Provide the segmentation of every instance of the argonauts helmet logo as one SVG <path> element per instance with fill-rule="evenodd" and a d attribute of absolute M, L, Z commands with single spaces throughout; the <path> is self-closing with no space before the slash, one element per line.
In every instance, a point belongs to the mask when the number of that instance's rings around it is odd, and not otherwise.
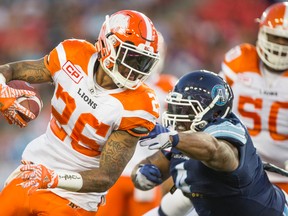
<path fill-rule="evenodd" d="M 212 88 L 211 93 L 212 100 L 218 95 L 219 95 L 219 99 L 217 100 L 216 105 L 220 106 L 224 106 L 227 103 L 228 99 L 228 93 L 226 89 L 223 85 L 217 84 L 219 85 L 216 85 Z"/>

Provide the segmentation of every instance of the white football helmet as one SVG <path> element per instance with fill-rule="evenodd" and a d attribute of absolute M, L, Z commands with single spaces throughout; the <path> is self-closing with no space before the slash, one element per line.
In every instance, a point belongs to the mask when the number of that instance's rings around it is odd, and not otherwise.
<path fill-rule="evenodd" d="M 159 60 L 158 41 L 158 34 L 151 20 L 145 15 L 139 12 L 131 10 L 123 10 L 118 12 L 117 12 L 110 16 L 106 15 L 106 21 L 103 23 L 96 46 L 100 53 L 100 63 L 105 72 L 110 76 L 118 87 L 122 88 L 135 89 L 148 78 L 153 68 Z"/>
<path fill-rule="evenodd" d="M 286 45 L 273 42 L 268 40 L 268 35 L 279 37 L 284 37 L 288 42 L 288 2 L 283 2 L 274 4 L 269 7 L 264 11 L 260 20 L 260 24 L 259 28 L 258 39 L 256 44 L 257 52 L 259 56 L 264 63 L 271 68 L 275 70 L 284 70 L 288 69 L 288 44 Z"/>

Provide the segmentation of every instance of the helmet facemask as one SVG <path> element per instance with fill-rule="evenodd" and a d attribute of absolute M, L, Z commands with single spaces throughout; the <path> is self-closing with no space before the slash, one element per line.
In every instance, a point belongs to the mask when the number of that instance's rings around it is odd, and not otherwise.
<path fill-rule="evenodd" d="M 288 67 L 288 44 L 286 45 L 280 44 L 273 42 L 269 41 L 269 35 L 273 36 L 282 37 L 283 37 L 283 31 L 274 29 L 270 29 L 269 27 L 265 26 L 263 26 L 259 31 L 257 43 L 256 48 L 257 48 L 257 52 L 262 61 L 269 67 L 275 70 L 286 70 Z M 285 33 L 287 33 L 286 30 Z"/>
<path fill-rule="evenodd" d="M 283 71 L 288 69 L 288 29 L 287 20 L 288 6 L 288 2 L 280 2 L 271 5 L 263 12 L 261 18 L 256 20 L 259 22 L 259 26 L 258 39 L 256 45 L 257 52 L 260 58 L 264 64 L 273 70 L 278 71 Z"/>
<path fill-rule="evenodd" d="M 233 102 L 233 93 L 229 85 L 219 76 L 215 73 L 203 70 L 200 70 L 185 74 L 179 79 L 174 88 L 167 96 L 166 101 L 168 104 L 168 109 L 162 116 L 162 123 L 167 127 L 171 127 L 175 130 L 184 131 L 201 131 L 210 123 L 220 118 L 224 118 L 231 113 Z"/>
<path fill-rule="evenodd" d="M 162 117 L 162 121 L 163 125 L 167 127 L 171 127 L 175 130 L 180 131 L 185 131 L 189 130 L 194 131 L 201 131 L 209 122 L 205 119 L 205 115 L 212 110 L 216 103 L 222 98 L 218 94 L 207 107 L 203 108 L 201 104 L 198 100 L 188 99 L 183 99 L 181 94 L 176 92 L 172 92 L 167 96 L 166 101 L 168 104 L 168 111 L 164 112 Z M 228 109 L 221 117 L 226 117 L 226 115 L 232 110 Z M 218 114 L 214 114 L 214 118 L 218 118 Z"/>
<path fill-rule="evenodd" d="M 132 41 L 126 41 L 124 42 L 117 37 L 114 33 L 110 32 L 109 20 L 109 16 L 106 16 L 106 20 L 104 24 L 105 25 L 106 35 L 104 39 L 104 42 L 106 54 L 105 56 L 101 56 L 100 63 L 105 72 L 110 76 L 118 87 L 131 89 L 133 90 L 137 88 L 148 78 L 151 73 L 153 68 L 157 63 L 159 59 L 159 54 L 155 51 L 153 47 L 145 44 L 141 43 L 136 46 Z"/>
<path fill-rule="evenodd" d="M 169 104 L 168 105 L 167 111 L 163 113 L 162 118 L 162 122 L 165 127 L 169 126 L 178 131 L 188 131 L 192 123 L 193 119 L 195 119 L 196 113 L 199 112 L 194 109 L 199 109 L 193 106 L 191 101 L 186 99 L 183 99 L 181 94 L 180 94 L 176 92 L 170 92 L 167 97 L 165 101 Z"/>

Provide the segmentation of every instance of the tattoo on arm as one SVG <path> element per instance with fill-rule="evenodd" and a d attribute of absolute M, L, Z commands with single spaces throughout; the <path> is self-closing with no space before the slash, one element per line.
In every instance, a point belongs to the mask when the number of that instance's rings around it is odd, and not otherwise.
<path fill-rule="evenodd" d="M 115 179 L 115 173 L 121 173 L 125 167 L 128 162 L 131 158 L 134 152 L 135 151 L 130 151 L 133 149 L 127 149 L 127 147 L 123 146 L 119 141 L 115 140 L 111 140 L 108 145 L 109 145 L 109 147 L 105 153 L 102 158 L 106 165 L 107 164 L 114 164 L 114 166 L 111 166 L 109 171 L 110 178 Z"/>
<path fill-rule="evenodd" d="M 117 131 L 112 134 L 107 142 L 104 146 L 102 150 L 100 162 L 100 166 L 98 169 L 82 172 L 81 173 L 84 183 L 81 191 L 88 191 L 103 192 L 109 189 L 113 185 L 114 185 L 118 178 L 119 178 L 125 167 L 133 155 L 134 153 L 138 138 L 131 136 L 127 132 L 123 131 Z"/>
<path fill-rule="evenodd" d="M 38 60 L 24 61 L 19 61 L 10 63 L 1 67 L 0 66 L 0 71 L 6 78 L 7 82 L 13 79 L 14 80 L 22 80 L 26 81 L 30 83 L 37 83 L 50 82 L 53 80 L 49 71 L 46 67 L 44 63 L 44 59 L 43 58 Z"/>

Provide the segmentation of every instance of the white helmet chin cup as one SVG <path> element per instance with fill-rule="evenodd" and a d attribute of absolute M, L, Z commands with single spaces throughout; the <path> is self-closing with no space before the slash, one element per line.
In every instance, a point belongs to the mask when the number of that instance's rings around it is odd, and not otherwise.
<path fill-rule="evenodd" d="M 284 70 L 288 69 L 288 46 L 278 44 L 271 42 L 268 41 L 268 38 L 267 33 L 272 35 L 276 35 L 275 34 L 276 31 L 269 30 L 267 26 L 263 26 L 259 31 L 257 44 L 256 45 L 257 52 L 260 58 L 264 63 L 266 65 L 275 70 Z M 281 31 L 277 31 L 280 32 L 275 36 L 282 36 Z"/>

